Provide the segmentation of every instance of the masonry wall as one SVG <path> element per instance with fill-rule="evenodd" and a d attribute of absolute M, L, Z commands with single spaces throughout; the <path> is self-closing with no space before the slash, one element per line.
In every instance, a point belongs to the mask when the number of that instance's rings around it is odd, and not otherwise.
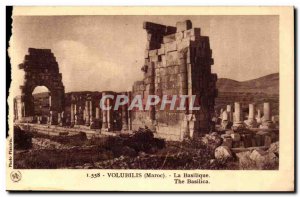
<path fill-rule="evenodd" d="M 185 110 L 187 111 L 169 110 L 171 109 L 160 110 L 158 106 L 150 108 L 150 111 L 132 111 L 132 126 L 134 130 L 145 125 L 156 131 L 157 136 L 172 140 L 181 140 L 186 136 L 191 136 L 208 131 L 210 118 L 214 110 L 214 100 L 217 95 L 216 85 L 217 75 L 211 73 L 211 65 L 213 64 L 212 53 L 209 43 L 209 38 L 205 36 L 201 36 L 200 28 L 193 28 L 190 20 L 176 23 L 176 27 L 165 26 L 148 22 L 144 22 L 144 28 L 147 33 L 147 44 L 145 52 L 145 63 L 141 70 L 144 72 L 144 80 L 135 82 L 133 86 L 132 96 L 140 95 L 145 99 L 150 95 L 158 95 L 161 99 L 163 95 L 178 95 L 189 95 L 189 101 L 192 95 L 197 95 L 195 106 L 200 106 L 201 110 L 197 111 Z M 190 104 L 187 101 L 186 105 Z"/>

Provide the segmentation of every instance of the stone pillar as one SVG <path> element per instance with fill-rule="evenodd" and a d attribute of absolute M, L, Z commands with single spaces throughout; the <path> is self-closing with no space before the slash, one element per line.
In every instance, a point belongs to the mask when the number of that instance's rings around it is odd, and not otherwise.
<path fill-rule="evenodd" d="M 254 116 L 255 107 L 254 104 L 249 104 L 249 109 L 248 120 L 245 120 L 244 122 L 248 128 L 253 128 L 257 127 L 257 123 Z"/>
<path fill-rule="evenodd" d="M 85 103 L 85 117 L 86 115 L 85 121 L 85 125 L 88 126 L 90 125 L 90 115 L 89 110 L 90 112 L 89 105 L 89 101 L 86 100 Z"/>
<path fill-rule="evenodd" d="M 266 102 L 266 104 L 265 102 L 263 106 L 264 110 L 264 116 L 262 124 L 260 127 L 260 128 L 265 129 L 270 129 L 275 127 L 275 125 L 271 120 L 271 112 L 270 103 Z"/>
<path fill-rule="evenodd" d="M 61 113 L 58 113 L 58 122 L 57 120 L 58 124 L 60 124 L 62 123 L 61 114 Z"/>
<path fill-rule="evenodd" d="M 248 120 L 254 120 L 254 108 L 255 110 L 254 104 L 249 104 L 249 111 Z"/>
<path fill-rule="evenodd" d="M 79 121 L 79 117 L 78 119 L 79 113 L 77 104 L 74 104 L 74 108 L 75 120 L 75 125 L 79 125 L 80 124 Z"/>
<path fill-rule="evenodd" d="M 242 120 L 242 114 L 240 106 L 240 103 L 239 102 L 235 102 L 234 104 L 235 108 L 234 107 L 235 112 L 234 110 L 235 116 L 235 123 L 240 123 Z"/>
<path fill-rule="evenodd" d="M 270 121 L 271 114 L 270 103 L 264 103 L 263 107 L 264 109 L 264 121 Z"/>
<path fill-rule="evenodd" d="M 128 125 L 128 129 L 131 130 L 132 130 L 131 119 L 131 111 L 127 110 Z M 128 103 L 131 103 L 131 92 L 129 92 L 127 93 L 129 101 Z"/>
<path fill-rule="evenodd" d="M 228 112 L 227 111 L 223 111 L 221 115 L 222 117 L 221 116 L 222 120 L 221 125 L 222 129 L 227 129 L 228 128 L 228 124 L 229 120 L 228 122 L 229 117 L 228 116 Z"/>
<path fill-rule="evenodd" d="M 91 124 L 94 118 L 93 115 L 93 107 L 91 99 L 89 102 L 88 100 L 89 106 L 89 110 L 90 124 Z"/>
<path fill-rule="evenodd" d="M 259 122 L 259 125 L 262 121 L 261 120 L 261 111 L 259 108 L 257 111 L 257 115 L 256 120 L 258 124 Z"/>
<path fill-rule="evenodd" d="M 232 107 L 231 105 L 227 105 L 226 108 L 227 113 L 228 111 L 228 119 L 229 117 L 228 121 L 233 122 L 233 118 Z"/>
<path fill-rule="evenodd" d="M 219 116 L 222 120 L 222 117 L 224 109 L 222 107 L 220 110 L 220 114 Z"/>
<path fill-rule="evenodd" d="M 107 129 L 108 128 L 107 117 L 107 110 L 103 109 L 102 112 L 102 129 Z M 103 102 L 104 106 L 108 107 L 107 106 L 107 97 Z M 105 93 L 102 93 L 102 97 L 105 96 Z"/>
<path fill-rule="evenodd" d="M 50 111 L 50 124 L 53 125 L 57 125 L 58 123 L 58 112 L 56 111 Z"/>
<path fill-rule="evenodd" d="M 25 117 L 26 113 L 25 112 L 25 103 L 23 102 L 21 102 L 21 117 Z"/>
<path fill-rule="evenodd" d="M 244 125 L 243 126 L 243 121 L 241 107 L 239 102 L 235 102 L 234 105 L 234 121 L 232 129 L 236 131 L 237 130 L 242 129 Z"/>
<path fill-rule="evenodd" d="M 95 118 L 98 120 L 100 120 L 100 111 L 99 107 L 96 107 L 96 111 Z"/>
<path fill-rule="evenodd" d="M 108 129 L 112 129 L 112 109 L 108 109 L 107 112 L 107 125 Z M 106 102 L 107 102 L 107 106 L 108 108 L 112 106 L 112 102 L 111 99 L 107 99 Z"/>
<path fill-rule="evenodd" d="M 275 123 L 276 123 L 275 116 L 272 116 L 271 119 L 272 122 Z"/>
<path fill-rule="evenodd" d="M 122 109 L 122 130 L 128 130 L 128 111 L 127 113 L 128 109 L 128 105 L 126 104 L 127 105 L 122 105 L 121 111 Z M 127 92 L 122 93 L 125 95 L 127 95 Z"/>
<path fill-rule="evenodd" d="M 228 121 L 228 115 L 227 111 L 223 111 L 222 116 L 222 121 Z"/>
<path fill-rule="evenodd" d="M 72 126 L 75 122 L 75 118 L 74 120 L 75 117 L 74 110 L 74 104 L 71 104 L 71 114 L 70 112 L 71 116 L 71 118 L 70 116 L 71 121 Z"/>
<path fill-rule="evenodd" d="M 51 98 L 50 94 L 48 100 L 49 98 L 49 105 L 51 108 L 52 105 Z"/>

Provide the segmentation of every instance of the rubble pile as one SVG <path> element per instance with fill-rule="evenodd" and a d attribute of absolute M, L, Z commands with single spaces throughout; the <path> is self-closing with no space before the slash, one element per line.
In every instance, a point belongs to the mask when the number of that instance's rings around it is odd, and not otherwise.
<path fill-rule="evenodd" d="M 165 143 L 164 139 L 154 138 L 153 132 L 147 128 L 140 128 L 132 134 L 130 135 L 122 135 L 118 137 L 114 136 L 115 137 L 109 137 L 104 147 L 109 150 L 113 150 L 111 151 L 118 157 L 122 155 L 125 156 L 137 156 L 139 152 L 152 153 L 152 154 L 165 147 Z"/>
<path fill-rule="evenodd" d="M 60 143 L 53 141 L 49 139 L 43 138 L 32 138 L 32 142 L 34 150 L 35 149 L 62 149 L 69 148 L 69 146 L 66 146 Z"/>
<path fill-rule="evenodd" d="M 227 169 L 226 163 L 222 161 L 218 161 L 213 158 L 212 152 L 207 149 L 185 149 L 176 154 L 159 155 L 143 154 L 136 157 L 121 156 L 117 158 L 110 160 L 99 162 L 94 163 L 94 168 L 107 169 L 178 169 L 183 169 L 181 170 L 188 169 Z"/>
<path fill-rule="evenodd" d="M 266 151 L 262 149 L 255 149 L 251 151 L 247 151 L 238 153 L 236 155 L 239 161 L 239 165 L 241 169 L 278 169 L 279 163 L 279 156 L 278 152 L 279 148 L 279 143 L 277 142 L 272 144 L 271 144 L 270 148 Z"/>

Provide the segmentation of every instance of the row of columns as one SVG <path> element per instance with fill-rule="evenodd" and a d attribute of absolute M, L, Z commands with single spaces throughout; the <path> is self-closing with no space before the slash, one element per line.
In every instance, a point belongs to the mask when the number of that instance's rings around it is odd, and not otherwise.
<path fill-rule="evenodd" d="M 93 102 L 91 97 L 88 97 L 86 101 L 84 103 L 83 110 L 82 110 L 80 105 L 73 102 L 70 107 L 71 123 L 73 125 L 83 125 L 90 126 L 90 128 L 99 129 L 109 130 L 113 130 L 116 128 L 113 128 L 115 124 L 114 109 L 114 100 L 110 98 L 106 98 L 103 102 L 105 107 L 111 109 L 107 110 L 101 110 L 100 107 L 95 104 L 95 102 L 100 102 L 100 99 L 96 101 Z M 123 105 L 121 110 L 122 114 L 121 113 L 122 119 L 120 120 L 120 124 L 122 124 L 122 130 L 126 130 L 130 129 L 129 127 L 130 117 L 129 113 L 127 109 L 128 107 L 127 105 Z M 106 93 L 102 93 L 102 97 L 106 95 Z"/>
<path fill-rule="evenodd" d="M 255 105 L 253 104 L 249 104 L 249 108 L 248 119 L 244 121 L 243 120 L 243 116 L 240 103 L 235 101 L 234 106 L 234 114 L 232 111 L 231 105 L 227 105 L 226 107 L 226 111 L 221 110 L 220 112 L 222 121 L 222 126 L 225 127 L 231 122 L 233 123 L 233 127 L 237 128 L 246 126 L 247 127 L 254 128 L 258 126 L 258 124 L 261 124 L 261 128 L 270 128 L 273 126 L 273 122 L 271 118 L 271 112 L 270 103 L 267 102 L 263 104 L 263 110 L 264 116 L 262 121 L 261 114 L 261 112 L 258 108 L 257 113 L 257 117 L 255 117 Z"/>

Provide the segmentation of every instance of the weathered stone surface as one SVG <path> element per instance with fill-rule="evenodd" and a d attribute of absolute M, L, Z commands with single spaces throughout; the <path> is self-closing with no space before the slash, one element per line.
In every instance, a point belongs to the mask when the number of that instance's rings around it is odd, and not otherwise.
<path fill-rule="evenodd" d="M 185 20 L 187 21 L 177 22 L 176 24 L 177 32 L 179 32 L 191 29 L 192 27 L 192 22 L 189 20 Z"/>
<path fill-rule="evenodd" d="M 223 160 L 229 159 L 229 158 L 233 157 L 232 153 L 229 147 L 225 146 L 220 146 L 215 149 L 215 153 L 214 154 L 216 159 Z"/>
<path fill-rule="evenodd" d="M 268 148 L 268 152 L 270 152 L 274 153 L 278 155 L 279 153 L 279 142 L 278 141 L 276 142 L 271 144 L 269 150 Z"/>
<path fill-rule="evenodd" d="M 256 162 L 254 161 L 250 158 L 251 152 L 249 151 L 246 151 L 238 153 L 236 155 L 239 161 L 239 165 L 241 169 L 256 169 Z"/>
<path fill-rule="evenodd" d="M 180 40 L 183 39 L 184 35 L 183 32 L 177 32 L 175 35 L 176 40 Z"/>
<path fill-rule="evenodd" d="M 165 48 L 165 53 L 175 51 L 177 50 L 177 46 L 176 42 L 171 42 L 164 44 Z"/>
<path fill-rule="evenodd" d="M 195 28 L 188 30 L 184 31 L 184 38 L 191 37 L 200 37 L 201 32 L 200 28 Z"/>
<path fill-rule="evenodd" d="M 159 50 L 155 49 L 153 50 L 149 50 L 149 57 L 157 56 L 157 51 Z"/>
<path fill-rule="evenodd" d="M 255 161 L 256 165 L 261 169 L 265 168 L 270 166 L 271 167 L 278 165 L 278 159 L 276 155 L 274 153 L 261 150 L 253 150 L 250 156 L 251 160 Z"/>
<path fill-rule="evenodd" d="M 223 141 L 221 137 L 218 135 L 206 134 L 205 136 L 201 138 L 201 140 L 204 144 L 212 149 L 214 149 L 221 145 Z"/>
<path fill-rule="evenodd" d="M 22 122 L 22 118 L 33 116 L 35 115 L 34 108 L 34 103 L 32 93 L 35 87 L 40 86 L 46 86 L 51 93 L 50 100 L 50 109 L 51 113 L 49 118 L 50 124 L 58 124 L 58 114 L 64 110 L 64 87 L 62 81 L 62 76 L 59 72 L 58 64 L 54 55 L 50 49 L 39 49 L 29 48 L 28 51 L 29 55 L 25 55 L 25 59 L 23 64 L 19 68 L 25 70 L 25 76 L 24 85 L 20 87 L 22 96 L 21 97 L 21 106 L 17 106 L 20 108 L 17 118 Z"/>
<path fill-rule="evenodd" d="M 203 95 L 201 98 L 203 112 L 199 113 L 191 111 L 189 115 L 195 116 L 195 120 L 186 122 L 182 119 L 178 119 L 171 117 L 163 118 L 160 112 L 156 108 L 154 116 L 144 112 L 143 117 L 138 116 L 138 112 L 132 112 L 132 120 L 135 126 L 144 124 L 155 125 L 157 131 L 157 135 L 165 137 L 168 136 L 172 139 L 178 138 L 183 139 L 183 136 L 188 136 L 192 133 L 203 132 L 207 132 L 214 108 L 214 99 L 217 95 L 215 90 L 217 76 L 211 78 L 211 74 L 212 54 L 208 37 L 200 36 L 200 29 L 194 29 L 190 30 L 192 27 L 191 21 L 185 21 L 177 24 L 177 28 L 149 23 L 145 23 L 144 26 L 148 34 L 148 49 L 152 50 L 157 48 L 157 53 L 150 51 L 145 57 L 149 56 L 149 60 L 145 65 L 143 70 L 145 74 L 144 83 L 152 87 L 145 90 L 136 90 L 135 85 L 133 94 L 139 93 L 145 97 L 153 93 L 157 95 L 188 94 Z M 222 139 L 212 139 L 218 136 L 212 136 L 203 140 L 206 141 L 218 141 L 218 146 L 222 144 Z M 151 65 L 147 65 L 150 60 L 155 69 L 151 72 Z M 178 114 L 185 114 L 187 111 L 179 111 Z M 182 129 L 180 129 L 182 125 L 186 125 Z M 156 125 L 166 125 L 164 127 Z M 199 48 L 200 52 L 196 53 Z M 163 131 L 168 131 L 167 133 Z"/>
<path fill-rule="evenodd" d="M 164 44 L 168 43 L 173 42 L 176 40 L 176 35 L 175 34 L 171 34 L 163 37 L 163 42 Z"/>

